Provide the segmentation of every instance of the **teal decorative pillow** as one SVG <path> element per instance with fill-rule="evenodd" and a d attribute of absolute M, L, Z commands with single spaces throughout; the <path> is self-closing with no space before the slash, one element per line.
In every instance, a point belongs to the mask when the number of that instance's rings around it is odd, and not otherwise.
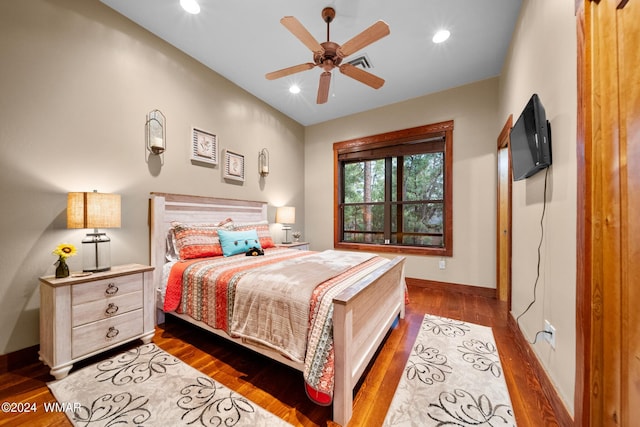
<path fill-rule="evenodd" d="M 217 231 L 224 257 L 228 257 L 229 256 L 247 252 L 250 248 L 255 247 L 261 248 L 260 241 L 257 233 L 255 229 L 243 231 L 230 231 L 221 229 Z"/>

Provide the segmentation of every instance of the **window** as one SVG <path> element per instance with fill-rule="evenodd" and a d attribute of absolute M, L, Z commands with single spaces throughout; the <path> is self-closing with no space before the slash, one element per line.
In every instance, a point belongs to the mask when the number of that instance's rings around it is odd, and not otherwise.
<path fill-rule="evenodd" d="M 334 143 L 335 181 L 335 205 L 334 244 L 335 248 L 448 256 L 452 256 L 452 143 L 453 121 L 434 124 L 342 142 Z"/>

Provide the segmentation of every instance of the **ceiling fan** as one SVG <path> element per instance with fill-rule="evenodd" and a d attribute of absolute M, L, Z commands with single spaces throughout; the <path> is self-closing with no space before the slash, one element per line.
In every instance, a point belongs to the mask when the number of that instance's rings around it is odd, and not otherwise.
<path fill-rule="evenodd" d="M 327 25 L 327 41 L 320 44 L 294 16 L 285 16 L 280 21 L 288 30 L 313 52 L 313 62 L 304 63 L 269 73 L 264 76 L 270 81 L 319 66 L 325 71 L 321 72 L 317 97 L 317 104 L 327 103 L 332 69 L 338 67 L 340 72 L 375 89 L 379 89 L 384 83 L 383 79 L 348 63 L 342 63 L 343 59 L 382 38 L 390 33 L 389 26 L 381 19 L 342 45 L 330 41 L 330 24 L 335 17 L 335 10 L 329 6 L 322 10 L 322 17 Z"/>

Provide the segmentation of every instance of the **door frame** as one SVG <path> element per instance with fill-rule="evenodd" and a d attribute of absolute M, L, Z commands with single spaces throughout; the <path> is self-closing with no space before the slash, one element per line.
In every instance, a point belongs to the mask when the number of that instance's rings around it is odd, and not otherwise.
<path fill-rule="evenodd" d="M 502 205 L 500 186 L 500 163 L 498 157 L 497 168 L 498 173 L 497 186 L 497 201 L 496 210 L 497 214 L 496 221 L 497 226 L 496 233 L 496 299 L 507 302 L 507 306 L 509 311 L 511 310 L 511 279 L 512 243 L 512 188 L 511 171 L 510 132 L 513 122 L 513 115 L 510 113 L 497 139 L 497 152 L 506 148 L 508 155 L 508 161 L 507 198 L 506 202 L 507 208 L 507 229 L 508 235 L 506 252 L 507 254 L 506 267 L 501 264 L 502 241 L 501 236 L 500 210 Z M 501 282 L 501 269 L 507 268 L 507 283 Z"/>

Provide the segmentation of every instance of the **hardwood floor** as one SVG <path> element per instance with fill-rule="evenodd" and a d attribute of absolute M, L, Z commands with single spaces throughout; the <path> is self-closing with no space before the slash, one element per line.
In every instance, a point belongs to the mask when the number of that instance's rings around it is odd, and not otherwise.
<path fill-rule="evenodd" d="M 406 317 L 389 335 L 357 389 L 351 426 L 377 426 L 381 425 L 404 367 L 424 313 L 428 313 L 471 322 L 492 327 L 502 362 L 518 425 L 522 427 L 534 427 L 558 425 L 551 406 L 545 397 L 533 370 L 527 363 L 508 324 L 506 305 L 494 299 L 437 289 L 409 286 L 410 303 L 407 307 Z M 312 404 L 304 393 L 301 373 L 190 326 L 178 319 L 168 316 L 165 324 L 158 327 L 154 341 L 158 346 L 294 425 L 307 426 L 336 426 L 330 421 L 331 413 L 330 407 L 322 407 Z M 33 355 L 30 361 L 22 362 L 21 366 L 0 374 L 0 402 L 22 402 L 36 405 L 37 412 L 20 414 L 0 413 L 0 425 L 71 426 L 64 413 L 45 413 L 43 402 L 55 402 L 45 383 L 53 380 L 48 371 Z M 75 365 L 74 369 L 99 360 L 94 358 Z M 121 348 L 109 354 L 121 352 Z"/>

